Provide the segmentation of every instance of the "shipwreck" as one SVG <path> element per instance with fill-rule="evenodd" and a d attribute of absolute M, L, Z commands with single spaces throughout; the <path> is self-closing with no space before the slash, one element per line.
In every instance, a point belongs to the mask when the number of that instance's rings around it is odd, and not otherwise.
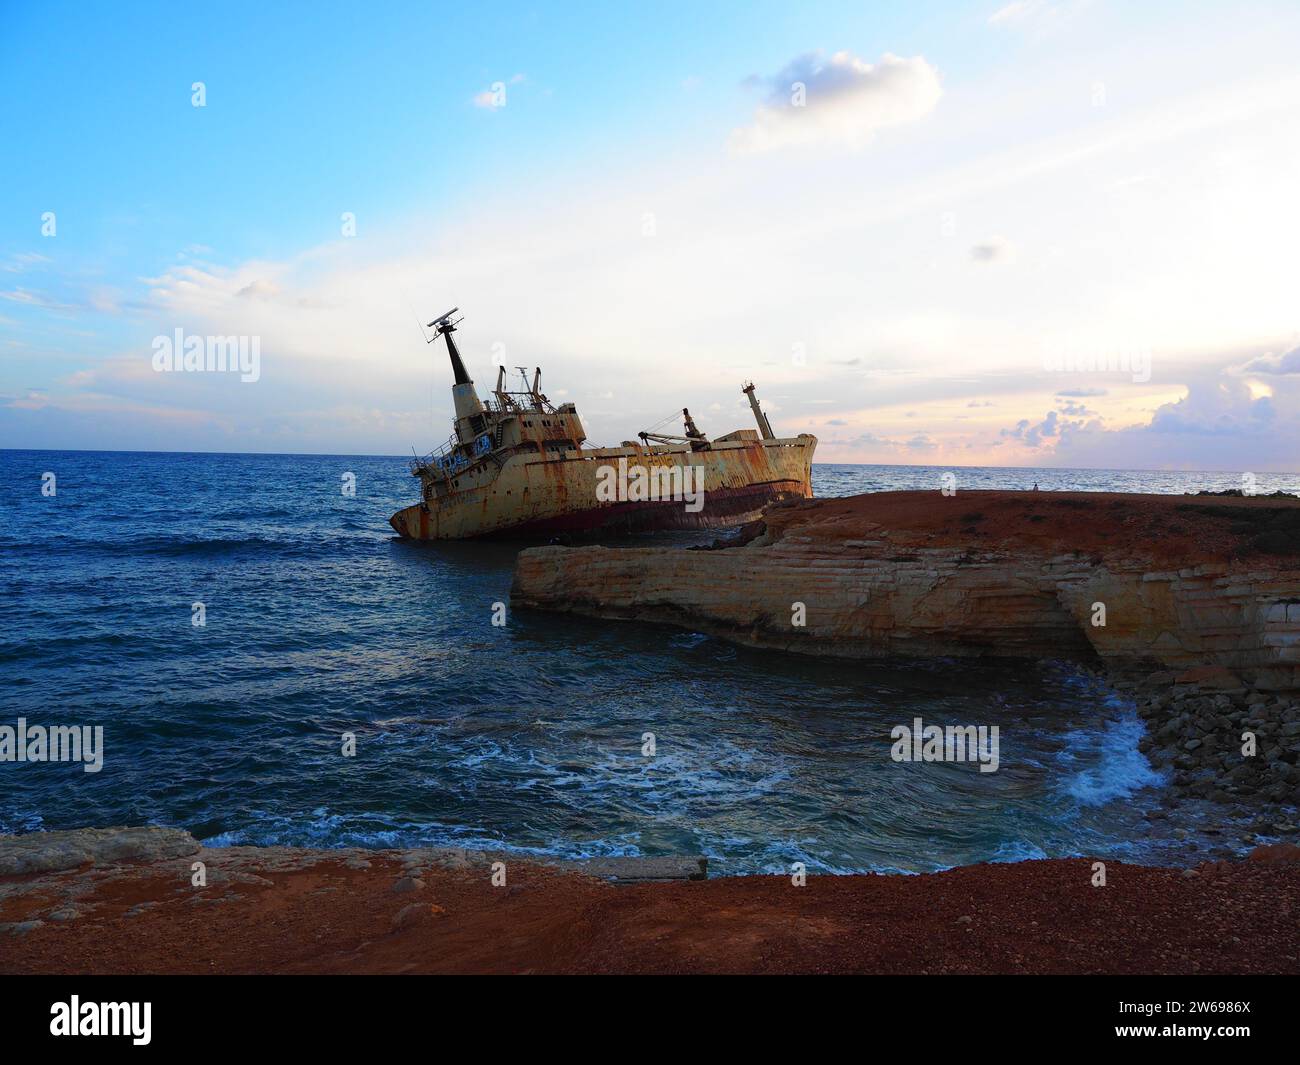
<path fill-rule="evenodd" d="M 744 386 L 758 429 L 739 429 L 711 439 L 698 429 L 687 408 L 682 408 L 683 433 L 674 434 L 648 429 L 617 447 L 591 447 L 574 403 L 552 404 L 540 390 L 540 368 L 520 369 L 522 388 L 510 390 L 503 365 L 490 399 L 480 399 L 452 336 L 461 320 L 455 309 L 429 323 L 433 341 L 444 338 L 453 371 L 454 434 L 438 451 L 411 459 L 411 473 L 420 483 L 420 501 L 392 515 L 389 522 L 402 537 L 423 540 L 456 540 L 490 536 L 533 539 L 566 536 L 589 538 L 652 530 L 713 527 L 753 521 L 770 503 L 811 497 L 811 462 L 818 439 L 808 433 L 788 438 L 777 437 L 761 408 L 752 383 Z"/>

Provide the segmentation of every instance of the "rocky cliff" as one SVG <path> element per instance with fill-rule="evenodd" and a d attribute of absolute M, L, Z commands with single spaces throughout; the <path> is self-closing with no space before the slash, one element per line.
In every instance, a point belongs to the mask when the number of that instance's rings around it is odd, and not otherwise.
<path fill-rule="evenodd" d="M 551 547 L 528 549 L 519 555 L 512 596 L 515 606 L 676 624 L 751 645 L 842 657 L 991 655 L 1062 658 L 1176 668 L 1215 666 L 1232 671 L 1254 688 L 1289 691 L 1300 687 L 1300 500 L 1290 497 L 1141 496 L 1098 493 L 960 492 L 949 498 L 937 491 L 881 493 L 838 499 L 800 501 L 771 508 L 743 542 L 715 549 Z"/>

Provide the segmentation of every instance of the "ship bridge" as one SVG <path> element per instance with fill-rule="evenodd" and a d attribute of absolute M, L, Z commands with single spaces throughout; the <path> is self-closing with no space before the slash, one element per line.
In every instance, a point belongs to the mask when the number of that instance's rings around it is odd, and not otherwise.
<path fill-rule="evenodd" d="M 506 366 L 499 366 L 496 386 L 489 401 L 480 399 L 453 337 L 460 320 L 455 309 L 428 324 L 435 330 L 431 341 L 444 337 L 453 372 L 452 394 L 456 417 L 454 433 L 444 446 L 424 456 L 416 456 L 411 463 L 412 475 L 445 483 L 439 494 L 461 487 L 456 480 L 482 465 L 495 474 L 503 457 L 518 450 L 534 448 L 544 455 L 561 456 L 568 451 L 579 450 L 587 437 L 574 403 L 554 406 L 540 390 L 540 368 L 534 368 L 531 380 L 525 367 L 518 368 L 523 388 L 508 388 Z"/>

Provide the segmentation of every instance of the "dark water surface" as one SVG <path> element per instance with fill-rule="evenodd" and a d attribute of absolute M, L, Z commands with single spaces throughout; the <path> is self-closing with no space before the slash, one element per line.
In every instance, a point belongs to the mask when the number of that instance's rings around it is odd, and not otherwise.
<path fill-rule="evenodd" d="M 462 845 L 571 856 L 707 853 L 719 872 L 775 870 L 801 859 L 812 870 L 931 869 L 969 862 L 1084 853 L 1154 861 L 1177 860 L 1179 844 L 1148 839 L 1140 815 L 1159 801 L 1158 779 L 1135 748 L 1142 727 L 1130 706 L 1064 664 L 1013 667 L 941 660 L 886 666 L 827 662 L 736 648 L 703 635 L 639 624 L 604 623 L 523 613 L 494 628 L 493 603 L 507 603 L 515 546 L 412 544 L 395 539 L 385 519 L 417 496 L 400 458 L 0 451 L 0 723 L 103 725 L 106 755 L 99 774 L 71 764 L 0 763 L 0 833 L 151 821 L 185 827 L 211 842 L 329 846 Z M 919 716 L 928 723 L 1000 725 L 1000 771 L 981 775 L 973 765 L 904 765 L 889 760 L 889 729 Z M 1025 487 L 1169 491 L 1240 486 L 1238 475 L 958 469 L 959 487 Z M 814 480 L 819 495 L 938 485 L 941 468 L 817 465 Z M 1259 476 L 1261 490 L 1300 488 L 1300 476 Z M 340 756 L 342 733 L 356 734 L 356 757 Z M 57 474 L 57 496 L 41 496 L 44 472 Z M 356 497 L 340 493 L 342 474 L 356 474 Z M 206 626 L 192 625 L 192 603 L 204 603 Z M 655 733 L 656 755 L 641 754 L 645 732 Z"/>

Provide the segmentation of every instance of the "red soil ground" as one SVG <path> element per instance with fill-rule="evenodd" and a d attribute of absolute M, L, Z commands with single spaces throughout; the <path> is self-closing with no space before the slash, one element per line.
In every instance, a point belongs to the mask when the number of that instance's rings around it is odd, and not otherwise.
<path fill-rule="evenodd" d="M 951 546 L 981 549 L 1027 549 L 1055 554 L 1077 552 L 1085 556 L 1138 558 L 1166 565 L 1190 566 L 1202 562 L 1257 557 L 1262 554 L 1300 555 L 1300 498 L 1240 497 L 1061 492 L 964 491 L 945 498 L 937 488 L 932 491 L 883 492 L 841 498 L 800 501 L 771 508 L 763 516 L 768 528 L 777 538 L 791 532 L 820 539 L 887 538 L 901 548 Z"/>
<path fill-rule="evenodd" d="M 973 866 L 927 876 L 811 877 L 803 888 L 780 876 L 617 886 L 569 872 L 511 863 L 508 887 L 491 887 L 486 870 L 429 870 L 424 891 L 397 895 L 391 888 L 402 872 L 396 861 L 377 857 L 370 869 L 358 870 L 332 858 L 300 871 L 263 873 L 270 884 L 231 884 L 223 901 L 194 902 L 194 891 L 157 867 L 143 867 L 126 880 L 108 881 L 82 900 L 86 916 L 0 940 L 0 970 L 10 973 L 691 973 L 1300 973 L 1300 865 L 1291 860 L 1207 865 L 1190 877 L 1177 870 L 1107 863 L 1107 887 L 1093 887 L 1090 861 L 1059 860 Z M 42 911 L 43 901 L 30 893 L 6 898 L 0 921 L 21 921 Z M 146 899 L 160 904 L 136 916 L 124 916 L 128 907 Z"/>

